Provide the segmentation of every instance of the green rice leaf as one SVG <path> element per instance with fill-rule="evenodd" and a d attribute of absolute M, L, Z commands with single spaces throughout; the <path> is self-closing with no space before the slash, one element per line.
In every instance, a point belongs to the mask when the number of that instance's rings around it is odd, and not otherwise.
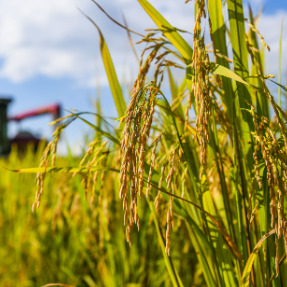
<path fill-rule="evenodd" d="M 226 38 L 226 31 L 223 14 L 222 0 L 212 0 L 208 2 L 208 10 L 210 19 L 213 38 L 214 47 L 213 48 L 219 51 L 219 53 L 227 57 L 228 57 Z M 227 108 L 227 113 L 231 120 L 232 118 L 232 101 L 230 101 L 230 95 L 233 95 L 232 85 L 230 80 L 226 77 L 222 77 L 222 88 L 225 92 L 221 96 L 223 102 Z M 228 69 L 229 69 L 229 62 L 224 58 L 216 56 L 215 62 Z"/>
<path fill-rule="evenodd" d="M 278 104 L 281 109 L 281 91 L 280 87 L 281 83 L 281 70 L 282 54 L 282 41 L 283 25 L 283 21 L 282 19 L 281 27 L 280 38 L 279 55 L 279 59 L 278 76 L 279 85 L 278 90 L 278 99 L 279 103 Z"/>
<path fill-rule="evenodd" d="M 106 43 L 101 31 L 97 25 L 91 18 L 86 15 L 87 19 L 95 26 L 99 33 L 100 39 L 100 48 L 103 61 L 110 87 L 114 100 L 118 114 L 119 117 L 121 117 L 125 114 L 126 108 L 126 104 L 123 95 L 121 87 L 119 83 L 113 63 Z"/>
<path fill-rule="evenodd" d="M 215 281 L 214 276 L 214 271 L 212 267 L 211 259 L 210 255 L 212 252 L 212 248 L 210 244 L 206 235 L 202 230 L 196 221 L 198 220 L 192 217 L 195 215 L 191 211 L 193 206 L 183 201 L 177 200 L 173 200 L 173 206 L 175 215 L 178 216 L 186 221 L 186 226 L 188 230 L 193 247 L 195 248 L 197 257 L 201 265 L 203 274 L 206 281 L 207 287 L 213 287 L 218 286 Z M 152 184 L 156 189 L 160 178 L 160 174 L 155 170 L 152 176 Z M 146 163 L 145 168 L 146 174 L 150 173 L 149 172 L 150 166 Z M 168 194 L 162 193 L 163 198 L 167 201 L 169 201 Z M 163 186 L 166 188 L 165 182 L 163 182 Z M 144 180 L 147 180 L 147 176 L 146 176 Z"/>
<path fill-rule="evenodd" d="M 213 246 L 216 268 L 218 268 L 219 278 L 220 282 L 221 282 L 220 286 L 228 286 L 232 287 L 236 285 L 234 273 L 232 269 L 232 263 L 231 258 L 232 260 L 231 254 L 228 249 L 225 245 L 223 239 L 223 235 L 225 239 L 225 236 L 220 229 L 219 231 L 214 221 L 209 216 L 206 218 L 208 230 L 208 235 Z M 201 182 L 205 191 L 202 196 L 202 200 L 204 209 L 207 210 L 210 215 L 215 219 L 216 215 L 216 212 L 213 200 L 209 191 L 208 188 L 206 177 L 205 175 L 202 175 Z M 235 248 L 237 249 L 237 247 L 234 243 Z M 226 233 L 225 229 L 223 233 Z"/>
<path fill-rule="evenodd" d="M 126 118 L 126 115 L 123 116 L 118 118 L 114 120 L 113 121 L 113 122 L 117 121 L 121 121 L 122 119 Z"/>
<path fill-rule="evenodd" d="M 124 26 L 117 21 L 108 14 L 95 0 L 92 0 L 92 2 L 94 2 L 103 13 L 112 21 L 119 26 L 123 28 L 129 32 L 133 33 L 140 36 L 144 37 L 144 35 L 142 35 L 139 33 L 129 29 L 127 26 Z"/>
<path fill-rule="evenodd" d="M 88 121 L 79 116 L 76 115 L 77 119 L 78 118 L 87 124 L 92 128 L 98 132 L 100 134 L 104 136 L 112 141 L 118 145 L 120 145 L 120 143 L 118 139 L 111 135 L 111 134 L 104 131 L 100 128 L 92 124 Z"/>
<path fill-rule="evenodd" d="M 241 280 L 241 286 L 244 287 L 248 287 L 249 285 L 249 281 L 251 273 L 253 263 L 259 251 L 261 246 L 263 243 L 267 238 L 275 233 L 275 229 L 272 229 L 272 230 L 263 236 L 256 245 L 249 257 L 244 270 L 243 273 Z"/>
<path fill-rule="evenodd" d="M 235 73 L 242 79 L 246 79 L 250 75 L 249 71 L 248 60 L 248 53 L 246 43 L 245 22 L 244 18 L 243 1 L 241 0 L 227 0 L 228 8 L 229 21 L 230 31 L 230 38 L 232 46 L 234 69 Z M 253 169 L 253 157 L 252 155 L 254 150 L 253 139 L 251 136 L 251 132 L 254 131 L 254 125 L 252 117 L 249 113 L 242 111 L 241 114 L 237 113 L 237 120 L 241 123 L 239 127 L 240 133 L 241 131 L 240 137 L 242 138 L 244 146 L 244 154 L 247 158 L 249 172 Z M 235 102 L 236 106 L 234 112 L 241 108 L 251 109 L 249 103 L 252 103 L 250 88 L 248 85 L 240 85 L 239 82 L 241 81 L 236 81 L 236 88 L 234 88 L 235 96 Z"/>
<path fill-rule="evenodd" d="M 210 65 L 210 71 L 211 73 L 227 77 L 236 81 L 244 84 L 245 85 L 250 86 L 249 84 L 236 74 L 229 69 L 221 65 L 211 62 Z"/>
<path fill-rule="evenodd" d="M 163 236 L 161 232 L 155 209 L 154 204 L 147 199 L 149 206 L 153 216 L 153 220 L 155 224 L 158 237 L 158 238 L 164 259 L 166 267 L 170 276 L 173 286 L 177 286 L 183 287 L 183 285 L 173 265 L 170 257 L 166 254 L 165 249 L 165 245 Z"/>
<path fill-rule="evenodd" d="M 182 37 L 158 11 L 146 0 L 138 0 L 138 1 L 147 13 L 155 23 L 158 27 L 160 29 L 164 30 L 164 34 L 179 52 L 185 59 L 187 63 L 190 63 L 192 60 L 193 51 L 189 44 L 185 41 Z"/>
<path fill-rule="evenodd" d="M 213 62 L 210 62 L 209 66 L 210 68 L 210 72 L 214 74 L 220 75 L 234 80 L 248 86 L 250 86 L 249 84 L 231 70 L 221 65 L 217 64 Z M 189 66 L 187 67 L 191 69 L 187 69 L 187 78 L 191 78 L 193 74 L 193 71 L 190 64 Z"/>
<path fill-rule="evenodd" d="M 287 87 L 284 86 L 274 81 L 275 80 L 267 79 L 269 80 L 275 84 L 280 87 L 285 91 L 287 91 Z"/>
<path fill-rule="evenodd" d="M 261 57 L 260 54 L 255 55 L 258 61 L 256 65 L 255 60 L 252 64 L 251 72 L 251 76 L 252 76 L 256 76 L 253 78 L 251 77 L 250 82 L 251 85 L 258 87 L 263 90 L 263 84 L 259 77 L 256 77 L 258 74 L 258 69 L 261 69 L 261 72 L 264 76 L 264 68 L 263 61 L 264 57 Z M 266 117 L 270 119 L 269 112 L 268 100 L 265 94 L 261 93 L 259 93 L 255 90 L 252 91 L 253 97 L 254 98 L 256 98 L 258 114 Z M 259 51 L 260 49 L 259 45 L 258 44 L 257 33 L 251 29 L 250 29 L 248 35 L 249 33 L 249 41 L 251 41 L 252 46 Z M 250 5 L 249 7 L 249 18 L 251 24 L 256 26 L 252 11 Z M 262 52 L 264 52 L 264 49 L 262 49 Z"/>
<path fill-rule="evenodd" d="M 169 192 L 168 192 L 162 188 L 159 188 L 155 185 L 148 181 L 144 179 L 144 181 L 150 184 L 151 186 L 160 191 L 171 196 L 181 200 L 187 202 L 195 207 L 205 214 L 207 217 L 211 219 L 211 220 L 219 231 L 220 231 L 226 242 L 230 247 L 236 256 L 240 261 L 242 260 L 242 256 L 239 251 L 236 245 L 231 238 L 223 226 L 216 220 L 214 216 L 213 216 L 201 207 L 194 203 L 186 199 Z"/>

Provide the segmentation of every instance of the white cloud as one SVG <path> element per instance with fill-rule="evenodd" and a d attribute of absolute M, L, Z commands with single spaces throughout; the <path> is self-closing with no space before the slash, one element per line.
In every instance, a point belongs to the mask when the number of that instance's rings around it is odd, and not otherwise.
<path fill-rule="evenodd" d="M 130 70 L 137 73 L 137 65 L 128 43 L 125 31 L 114 24 L 89 0 L 82 1 L 78 0 L 8 0 L 10 1 L 0 0 L 1 4 L 0 17 L 0 58 L 2 62 L 0 69 L 0 77 L 4 77 L 16 82 L 23 81 L 38 75 L 43 75 L 51 77 L 68 77 L 74 79 L 77 84 L 86 85 L 95 85 L 95 74 L 99 75 L 101 84 L 106 84 L 107 80 L 100 57 L 97 31 L 77 9 L 77 6 L 94 19 L 101 29 L 107 42 L 120 79 L 124 77 L 130 79 Z M 144 33 L 145 28 L 155 27 L 154 23 L 150 20 L 137 1 L 131 0 L 117 0 L 109 1 L 99 0 L 99 4 L 113 17 L 122 23 L 121 13 L 123 12 L 131 29 Z M 169 20 L 171 24 L 182 29 L 192 31 L 194 20 L 193 2 L 187 5 L 182 1 L 153 0 L 149 1 Z M 262 15 L 259 26 L 259 30 L 271 47 L 271 51 L 268 55 L 269 71 L 276 74 L 278 62 L 278 47 L 281 21 L 282 17 L 287 18 L 286 12 L 280 11 L 273 15 Z M 287 47 L 286 36 L 283 42 L 283 52 Z M 287 20 L 284 25 L 285 36 L 287 29 Z M 137 47 L 138 52 L 142 49 L 143 45 Z M 132 37 L 136 41 L 140 38 L 136 36 Z M 256 0 L 257 5 L 264 1 Z M 284 64 L 287 59 L 284 53 Z M 192 43 L 190 36 L 188 41 Z"/>
<path fill-rule="evenodd" d="M 83 62 L 83 57 L 79 48 L 80 46 L 77 42 L 87 36 L 85 29 L 80 30 L 77 23 L 83 20 L 76 8 L 70 0 L 52 0 L 48 1 L 44 0 L 26 0 L 25 2 L 20 0 L 4 1 L 0 14 L 0 38 L 2 39 L 0 47 L 0 56 L 4 62 L 1 70 L 0 75 L 14 81 L 22 81 L 39 74 L 51 76 L 71 76 L 76 78 L 80 77 L 79 71 L 83 73 L 83 66 L 89 69 L 87 62 L 87 57 Z"/>
<path fill-rule="evenodd" d="M 128 43 L 126 32 L 110 21 L 91 1 L 69 0 L 24 0 L 11 0 L 7 1 L 1 0 L 0 19 L 0 38 L 2 39 L 0 47 L 0 58 L 3 62 L 0 72 L 0 77 L 5 77 L 15 82 L 24 81 L 38 75 L 44 75 L 52 77 L 70 77 L 75 79 L 78 84 L 86 85 L 95 82 L 95 63 L 101 68 L 97 68 L 102 84 L 107 82 L 100 57 L 97 31 L 92 25 L 77 9 L 78 7 L 90 16 L 101 28 L 108 45 L 118 73 L 122 71 L 124 66 L 131 67 L 136 73 L 137 65 Z M 98 1 L 110 15 L 122 22 L 121 13 L 123 12 L 129 24 L 130 28 L 144 33 L 144 28 L 156 27 L 136 1 L 128 0 L 115 0 L 113 1 Z M 193 14 L 193 5 L 189 5 L 189 10 L 185 4 L 178 5 L 173 1 L 168 2 L 161 0 L 154 3 L 173 24 L 187 30 L 192 27 L 190 19 Z M 140 39 L 134 36 L 135 41 Z M 182 15 L 176 18 L 175 15 Z"/>
<path fill-rule="evenodd" d="M 278 11 L 272 15 L 262 15 L 259 21 L 258 29 L 264 38 L 266 42 L 270 47 L 271 51 L 269 52 L 266 50 L 265 56 L 266 54 L 267 73 L 271 73 L 277 76 L 278 72 L 279 52 L 280 35 L 282 19 L 287 19 L 287 11 Z M 282 70 L 285 74 L 287 66 L 287 55 L 285 52 L 287 49 L 287 21 L 283 22 L 283 28 L 282 51 Z"/>

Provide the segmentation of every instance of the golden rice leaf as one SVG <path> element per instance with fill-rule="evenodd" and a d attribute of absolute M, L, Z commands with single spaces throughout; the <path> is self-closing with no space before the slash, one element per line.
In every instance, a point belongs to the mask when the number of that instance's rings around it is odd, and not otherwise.
<path fill-rule="evenodd" d="M 118 118 L 114 120 L 113 121 L 113 122 L 118 121 L 120 121 L 124 119 L 125 117 L 126 119 L 126 115 L 123 116 Z"/>
<path fill-rule="evenodd" d="M 236 74 L 234 72 L 227 68 L 221 65 L 211 62 L 210 65 L 210 71 L 211 73 L 227 77 L 234 80 L 242 83 L 248 86 L 249 86 L 249 84 Z"/>
<path fill-rule="evenodd" d="M 60 283 L 51 283 L 49 284 L 43 285 L 42 287 L 58 286 L 71 287 L 75 287 L 73 286 Z"/>
<path fill-rule="evenodd" d="M 227 77 L 236 81 L 244 84 L 245 85 L 250 86 L 249 84 L 231 70 L 221 65 L 211 62 L 209 63 L 210 72 L 214 74 L 220 75 L 226 77 Z M 190 65 L 187 66 L 187 76 L 186 74 L 187 79 L 191 79 L 193 74 L 193 70 L 190 63 Z"/>
<path fill-rule="evenodd" d="M 69 173 L 75 173 L 73 172 L 80 173 L 86 173 L 89 171 L 103 170 L 110 171 L 119 172 L 119 170 L 111 168 L 99 166 L 92 166 L 88 169 L 85 167 L 47 167 L 49 168 L 42 167 L 30 168 L 14 170 L 9 169 L 2 166 L 4 168 L 13 172 L 22 173 L 44 173 L 44 172 L 48 173 L 52 172 Z"/>
<path fill-rule="evenodd" d="M 185 59 L 189 64 L 192 60 L 193 51 L 189 44 L 185 41 L 182 37 L 158 11 L 146 0 L 138 0 L 138 1 L 147 13 L 155 23 L 158 27 L 160 29 L 164 30 L 164 34 L 179 52 Z"/>
<path fill-rule="evenodd" d="M 253 263 L 256 257 L 258 252 L 259 252 L 260 248 L 264 241 L 266 239 L 270 236 L 275 233 L 275 229 L 272 229 L 272 230 L 263 236 L 256 245 L 249 257 L 244 269 L 241 280 L 241 286 L 244 287 L 248 287 L 249 285 L 249 281 L 251 273 Z"/>

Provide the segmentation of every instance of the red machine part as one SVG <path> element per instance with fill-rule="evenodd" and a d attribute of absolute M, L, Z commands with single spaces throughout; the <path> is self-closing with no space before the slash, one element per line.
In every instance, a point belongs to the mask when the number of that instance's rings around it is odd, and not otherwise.
<path fill-rule="evenodd" d="M 9 117 L 8 120 L 11 121 L 18 121 L 18 122 L 24 119 L 41 115 L 46 114 L 52 114 L 54 119 L 56 119 L 60 117 L 60 105 L 58 104 L 54 104 L 52 105 L 51 105 L 33 110 L 17 115 L 13 117 Z"/>
<path fill-rule="evenodd" d="M 60 115 L 61 109 L 59 104 L 54 104 L 48 106 L 25 112 L 20 114 L 13 117 L 9 117 L 7 121 L 14 121 L 19 122 L 27 118 L 29 118 L 46 114 L 50 114 L 53 116 L 53 120 L 59 119 Z M 34 150 L 36 151 L 39 144 L 43 139 L 41 139 L 26 131 L 20 131 L 14 138 L 10 140 L 10 144 L 15 144 L 18 146 L 18 150 L 20 154 L 24 152 L 27 146 L 32 143 L 34 146 Z M 57 126 L 56 124 L 55 127 Z"/>

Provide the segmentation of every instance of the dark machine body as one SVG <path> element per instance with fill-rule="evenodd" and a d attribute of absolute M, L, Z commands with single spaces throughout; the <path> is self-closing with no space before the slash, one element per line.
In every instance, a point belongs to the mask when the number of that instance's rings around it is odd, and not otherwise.
<path fill-rule="evenodd" d="M 58 119 L 61 113 L 61 109 L 59 104 L 55 104 L 40 108 L 25 112 L 15 116 L 11 117 L 8 116 L 8 107 L 11 102 L 11 98 L 0 98 L 0 155 L 7 155 L 11 152 L 11 147 L 13 144 L 17 145 L 19 151 L 24 152 L 28 145 L 33 145 L 36 151 L 39 144 L 43 139 L 39 138 L 35 136 L 29 132 L 25 131 L 20 131 L 14 138 L 10 139 L 8 137 L 8 123 L 11 121 L 20 122 L 25 119 L 42 115 L 47 114 L 51 114 L 54 120 Z"/>

